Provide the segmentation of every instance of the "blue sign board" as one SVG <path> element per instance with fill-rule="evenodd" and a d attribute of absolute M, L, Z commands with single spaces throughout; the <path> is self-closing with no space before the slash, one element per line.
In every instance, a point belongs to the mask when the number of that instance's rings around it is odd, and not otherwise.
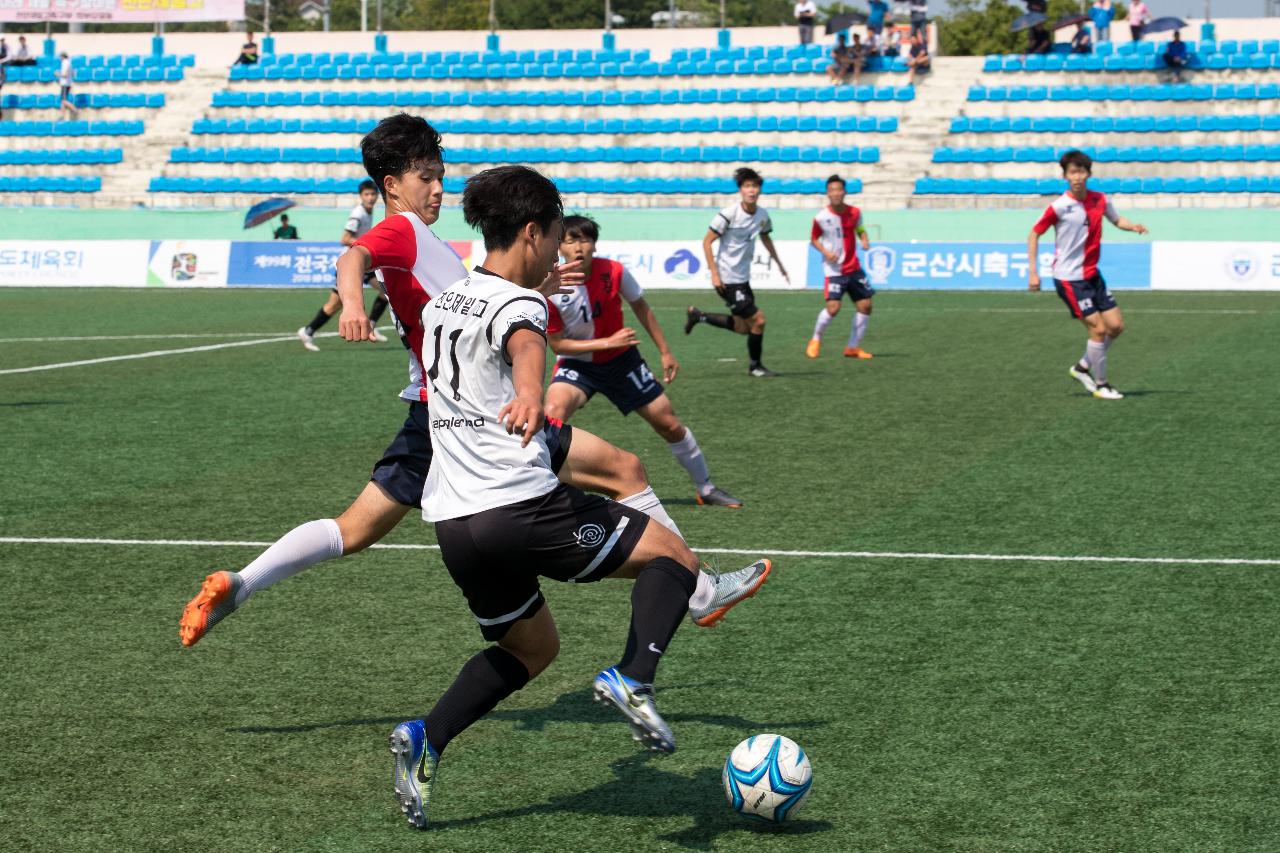
<path fill-rule="evenodd" d="M 341 244 L 334 242 L 273 241 L 269 242 L 232 242 L 227 277 L 228 286 L 275 286 L 290 287 L 313 286 L 333 287 L 336 279 L 335 271 L 337 259 L 346 249 Z"/>

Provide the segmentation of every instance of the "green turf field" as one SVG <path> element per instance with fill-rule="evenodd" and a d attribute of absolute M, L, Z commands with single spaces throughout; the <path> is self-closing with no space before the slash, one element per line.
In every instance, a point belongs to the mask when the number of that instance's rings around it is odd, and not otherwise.
<path fill-rule="evenodd" d="M 386 736 L 397 721 L 422 714 L 483 642 L 433 550 L 381 550 L 323 566 L 261 594 L 192 650 L 179 647 L 177 616 L 209 569 L 241 567 L 260 547 L 0 543 L 0 848 L 7 850 L 680 850 L 1224 850 L 1280 850 L 1279 565 L 989 560 L 979 555 L 1280 559 L 1280 346 L 1280 295 L 1121 293 L 1130 331 L 1111 351 L 1113 382 L 1130 396 L 1116 404 L 1092 400 L 1065 374 L 1084 337 L 1052 294 L 881 294 L 865 343 L 875 361 L 841 359 L 848 309 L 833 323 L 820 361 L 802 356 L 819 300 L 814 294 L 763 294 L 772 381 L 746 378 L 744 340 L 707 326 L 678 334 L 685 294 L 651 293 L 684 366 L 670 394 L 701 442 L 716 480 L 748 503 L 742 511 L 694 507 L 686 476 L 646 425 L 596 401 L 575 421 L 638 453 L 694 548 L 741 548 L 776 557 L 776 577 L 717 630 L 682 628 L 659 674 L 659 701 L 681 744 L 675 756 L 639 755 L 624 724 L 588 700 L 590 677 L 622 650 L 629 602 L 625 583 L 547 589 L 564 641 L 559 662 L 449 747 L 428 834 L 407 830 L 391 796 Z M 400 423 L 404 356 L 398 344 L 349 346 L 325 337 L 317 355 L 284 341 L 16 374 L 17 368 L 233 342 L 225 337 L 13 342 L 18 337 L 243 334 L 242 341 L 289 335 L 316 310 L 322 291 L 0 291 L 0 536 L 268 542 L 300 522 L 341 512 Z M 740 739 L 769 730 L 792 736 L 812 757 L 816 783 L 798 823 L 765 831 L 729 812 L 719 783 L 723 758 Z M 431 544 L 433 532 L 411 516 L 388 541 Z M 786 551 L 905 552 L 917 557 L 779 556 Z M 728 568 L 749 558 L 716 556 Z"/>

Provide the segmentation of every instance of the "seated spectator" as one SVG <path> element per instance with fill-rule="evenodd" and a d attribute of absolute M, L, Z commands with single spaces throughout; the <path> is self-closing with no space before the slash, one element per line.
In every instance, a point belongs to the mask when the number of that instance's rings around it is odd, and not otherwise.
<path fill-rule="evenodd" d="M 827 70 L 832 84 L 843 83 L 851 64 L 851 52 L 844 33 L 840 33 L 837 37 L 837 43 L 832 53 L 832 63 Z"/>
<path fill-rule="evenodd" d="M 881 41 L 876 31 L 874 31 L 868 26 L 867 36 L 863 43 L 866 53 L 868 57 L 881 55 Z"/>
<path fill-rule="evenodd" d="M 909 68 L 908 85 L 914 85 L 916 73 L 927 73 L 931 67 L 931 60 L 925 40 L 922 35 L 916 35 L 911 38 L 911 45 L 907 62 Z"/>
<path fill-rule="evenodd" d="M 1110 25 L 1114 15 L 1112 0 L 1095 0 L 1089 12 L 1096 34 L 1096 38 L 1099 43 L 1110 41 Z"/>
<path fill-rule="evenodd" d="M 883 55 L 891 59 L 902 57 L 902 35 L 901 31 L 894 29 L 889 38 L 884 40 L 883 49 Z"/>
<path fill-rule="evenodd" d="M 1088 54 L 1092 52 L 1092 39 L 1087 29 L 1082 25 L 1078 25 L 1077 30 L 1071 41 L 1072 49 L 1072 53 L 1083 54 Z"/>
<path fill-rule="evenodd" d="M 295 240 L 299 239 L 297 228 L 291 225 L 287 214 L 280 216 L 280 227 L 274 230 L 274 239 L 279 240 Z"/>
<path fill-rule="evenodd" d="M 1029 37 L 1028 54 L 1047 54 L 1052 50 L 1053 38 L 1047 29 L 1042 24 L 1029 29 Z"/>
<path fill-rule="evenodd" d="M 1128 18 L 1132 40 L 1136 42 L 1141 40 L 1143 27 L 1151 20 L 1149 9 L 1144 0 L 1133 0 L 1129 10 Z"/>
<path fill-rule="evenodd" d="M 850 49 L 850 58 L 851 68 L 853 72 L 853 81 L 856 86 L 860 81 L 860 75 L 866 63 L 868 55 L 868 51 L 859 34 L 855 33 L 853 36 L 854 41 Z"/>
<path fill-rule="evenodd" d="M 242 47 L 240 55 L 235 64 L 240 65 L 250 65 L 257 64 L 259 60 L 259 51 L 258 46 L 254 41 L 254 36 L 252 32 L 247 33 L 247 41 Z"/>
<path fill-rule="evenodd" d="M 870 0 L 867 27 L 869 35 L 868 41 L 869 45 L 871 41 L 871 36 L 877 36 L 882 32 L 888 11 L 888 3 L 884 0 Z"/>
<path fill-rule="evenodd" d="M 1186 67 L 1188 60 L 1186 45 L 1181 39 L 1180 32 L 1175 30 L 1173 34 L 1173 40 L 1169 42 L 1164 55 L 1165 64 L 1172 70 L 1175 82 L 1182 83 L 1182 70 Z"/>
<path fill-rule="evenodd" d="M 36 65 L 36 60 L 30 56 L 25 36 L 19 36 L 19 44 L 13 59 L 10 60 L 9 64 L 15 66 L 32 66 Z"/>

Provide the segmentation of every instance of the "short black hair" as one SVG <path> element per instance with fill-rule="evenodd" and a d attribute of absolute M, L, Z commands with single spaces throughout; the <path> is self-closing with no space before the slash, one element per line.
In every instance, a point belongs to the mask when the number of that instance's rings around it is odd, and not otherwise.
<path fill-rule="evenodd" d="M 462 201 L 464 219 L 468 225 L 481 231 L 486 251 L 501 251 L 511 247 L 522 228 L 530 222 L 535 222 L 545 231 L 563 217 L 563 203 L 559 192 L 551 180 L 528 166 L 508 165 L 485 170 L 469 178 L 465 184 Z"/>
<path fill-rule="evenodd" d="M 286 214 L 282 214 L 281 217 L 281 222 L 283 223 L 288 222 L 288 215 Z"/>
<path fill-rule="evenodd" d="M 564 217 L 563 223 L 565 236 L 584 237 L 594 242 L 599 242 L 599 225 L 593 218 L 584 214 L 574 214 Z"/>
<path fill-rule="evenodd" d="M 1090 157 L 1082 151 L 1076 149 L 1072 149 L 1065 152 L 1061 157 L 1059 162 L 1064 175 L 1070 165 L 1075 165 L 1080 166 L 1087 172 L 1091 174 L 1092 161 Z"/>
<path fill-rule="evenodd" d="M 359 184 L 358 188 L 358 192 L 362 193 L 366 190 L 373 190 L 376 192 L 378 188 L 374 181 L 366 179 Z"/>
<path fill-rule="evenodd" d="M 443 162 L 443 151 L 440 134 L 422 117 L 399 113 L 382 120 L 360 143 L 364 168 L 372 180 L 360 184 L 361 191 L 367 184 L 385 196 L 385 178 L 389 176 L 400 177 L 415 168 L 421 168 L 430 162 Z"/>
<path fill-rule="evenodd" d="M 845 179 L 838 174 L 831 174 L 826 181 L 826 186 L 829 186 L 834 183 L 838 183 L 843 187 L 847 186 Z"/>
<path fill-rule="evenodd" d="M 754 182 L 762 187 L 764 180 L 760 174 L 753 169 L 746 167 L 741 167 L 734 171 L 734 179 L 736 184 L 739 188 L 744 184 L 750 182 Z"/>

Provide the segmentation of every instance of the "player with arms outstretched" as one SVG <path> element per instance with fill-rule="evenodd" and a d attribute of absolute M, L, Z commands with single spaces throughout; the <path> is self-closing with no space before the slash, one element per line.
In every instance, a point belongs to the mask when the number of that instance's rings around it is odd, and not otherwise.
<path fill-rule="evenodd" d="M 1069 189 L 1048 207 L 1033 227 L 1028 238 L 1029 290 L 1038 291 L 1041 285 L 1037 261 L 1039 238 L 1051 227 L 1055 228 L 1056 250 L 1053 265 L 1054 287 L 1074 318 L 1081 320 L 1087 331 L 1088 340 L 1083 357 L 1069 368 L 1069 373 L 1098 399 L 1117 400 L 1124 398 L 1108 381 L 1108 350 L 1124 329 L 1124 321 L 1119 308 L 1098 268 L 1104 217 L 1122 230 L 1146 234 L 1148 229 L 1119 215 L 1104 194 L 1088 190 L 1092 159 L 1081 151 L 1072 150 L 1062 154 L 1060 164 Z"/>
<path fill-rule="evenodd" d="M 564 238 L 559 251 L 567 263 L 578 262 L 586 276 L 584 284 L 549 297 L 548 341 L 558 358 L 545 401 L 547 417 L 566 421 L 597 392 L 603 393 L 624 416 L 635 410 L 664 440 L 675 459 L 685 468 L 695 486 L 697 504 L 742 507 L 742 502 L 713 484 L 707 464 L 693 433 L 677 417 L 669 397 L 640 354 L 635 330 L 624 326 L 622 304 L 625 299 L 658 348 L 663 364 L 663 381 L 673 382 L 680 368 L 640 285 L 621 263 L 595 256 L 600 226 L 588 216 L 576 215 L 564 218 Z"/>
<path fill-rule="evenodd" d="M 829 204 L 815 216 L 811 231 L 811 244 L 822 255 L 824 262 L 824 307 L 818 314 L 812 337 L 806 348 L 808 358 L 817 358 L 820 353 L 822 335 L 831 321 L 840 311 L 843 296 L 847 294 L 856 307 L 844 357 L 871 359 L 873 355 L 859 347 L 868 324 L 874 293 L 858 261 L 856 244 L 859 239 L 864 253 L 870 249 L 870 242 L 863 224 L 861 211 L 856 207 L 845 204 L 846 182 L 840 175 L 834 174 L 827 179 L 826 190 Z"/>

